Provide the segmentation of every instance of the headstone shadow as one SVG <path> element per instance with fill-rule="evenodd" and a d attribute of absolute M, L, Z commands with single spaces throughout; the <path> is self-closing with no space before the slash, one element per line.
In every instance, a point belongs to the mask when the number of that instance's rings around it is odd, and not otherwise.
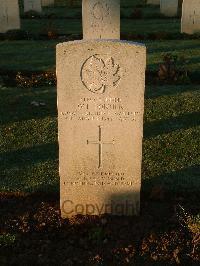
<path fill-rule="evenodd" d="M 181 115 L 177 117 L 167 119 L 159 121 L 150 122 L 146 122 L 144 125 L 144 138 L 150 138 L 163 134 L 167 134 L 174 131 L 178 130 L 191 128 L 200 125 L 200 112 L 194 112 L 192 113 Z"/>

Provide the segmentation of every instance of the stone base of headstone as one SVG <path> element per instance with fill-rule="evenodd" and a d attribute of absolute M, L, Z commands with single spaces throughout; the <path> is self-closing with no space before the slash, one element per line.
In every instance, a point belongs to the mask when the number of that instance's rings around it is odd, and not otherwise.
<path fill-rule="evenodd" d="M 144 45 L 125 41 L 96 40 L 92 41 L 77 41 L 64 43 L 57 45 L 57 70 L 58 94 L 59 170 L 60 174 L 61 212 L 63 218 L 69 217 L 79 214 L 88 215 L 100 215 L 106 213 L 116 215 L 138 215 L 140 210 L 141 167 L 142 159 L 142 147 L 144 100 L 146 56 L 146 49 Z"/>

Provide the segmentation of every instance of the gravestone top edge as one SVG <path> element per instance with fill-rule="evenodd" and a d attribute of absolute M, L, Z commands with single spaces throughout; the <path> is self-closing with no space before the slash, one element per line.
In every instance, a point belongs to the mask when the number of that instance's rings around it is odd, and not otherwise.
<path fill-rule="evenodd" d="M 95 39 L 93 40 L 78 40 L 66 42 L 60 43 L 55 46 L 58 48 L 59 48 L 63 46 L 75 45 L 86 44 L 101 44 L 105 43 L 109 44 L 126 44 L 130 46 L 134 46 L 146 49 L 146 45 L 143 43 L 134 42 L 130 41 L 123 40 L 109 39 Z"/>

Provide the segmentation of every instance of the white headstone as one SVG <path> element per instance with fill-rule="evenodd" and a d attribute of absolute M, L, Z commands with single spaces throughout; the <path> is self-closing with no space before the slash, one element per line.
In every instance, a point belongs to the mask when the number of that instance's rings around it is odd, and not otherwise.
<path fill-rule="evenodd" d="M 120 1 L 118 0 L 83 0 L 82 8 L 83 16 L 83 39 L 120 39 Z"/>
<path fill-rule="evenodd" d="M 42 12 L 41 1 L 42 0 L 24 0 L 24 12 L 33 11 L 40 12 L 38 13 Z"/>
<path fill-rule="evenodd" d="M 199 32 L 200 32 L 200 0 L 184 0 L 183 2 L 182 11 L 181 28 L 181 32 L 184 33 L 193 34 Z"/>
<path fill-rule="evenodd" d="M 146 47 L 136 43 L 117 40 L 111 40 L 114 34 L 109 29 L 108 33 L 102 28 L 98 28 L 98 35 L 110 38 L 110 40 L 92 40 L 93 23 L 87 25 L 91 25 L 92 31 L 88 28 L 88 40 L 69 42 L 57 45 L 57 66 L 58 100 L 59 161 L 61 200 L 61 213 L 64 218 L 79 214 L 99 215 L 105 213 L 120 215 L 139 215 L 140 203 L 141 172 L 142 152 L 143 121 L 146 55 Z M 96 17 L 104 19 L 105 13 L 114 14 L 118 13 L 106 8 L 100 9 L 94 9 Z M 116 16 L 112 16 L 106 20 L 109 25 L 115 25 Z M 88 21 L 92 22 L 94 18 L 87 17 Z M 109 1 L 98 1 L 100 5 Z M 91 10 L 87 15 L 93 17 Z M 112 8 L 118 8 L 118 4 Z"/>
<path fill-rule="evenodd" d="M 142 150 L 143 122 L 146 54 L 146 48 L 142 45 L 129 42 L 109 40 L 88 40 L 63 43 L 57 46 L 57 61 L 59 140 L 59 165 L 61 181 L 61 209 L 62 217 L 68 217 L 78 214 L 84 214 L 99 215 L 105 213 L 120 215 L 138 215 L 140 207 L 140 197 Z"/>
<path fill-rule="evenodd" d="M 54 0 L 42 0 L 42 3 L 41 1 L 42 6 L 50 6 L 54 5 Z"/>
<path fill-rule="evenodd" d="M 177 15 L 178 9 L 178 0 L 160 0 L 160 9 L 162 14 L 168 17 L 175 17 Z"/>
<path fill-rule="evenodd" d="M 20 29 L 20 22 L 19 9 L 18 0 L 1 0 L 0 3 L 0 32 L 3 33 L 4 33 L 9 30 L 14 29 Z"/>
<path fill-rule="evenodd" d="M 160 0 L 147 0 L 147 4 L 158 5 L 160 4 Z"/>

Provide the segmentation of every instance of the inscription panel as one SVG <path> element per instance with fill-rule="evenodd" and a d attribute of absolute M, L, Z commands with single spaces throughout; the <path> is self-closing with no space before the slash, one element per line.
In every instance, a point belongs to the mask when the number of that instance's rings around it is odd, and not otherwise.
<path fill-rule="evenodd" d="M 133 122 L 137 120 L 141 113 L 135 109 L 134 111 L 126 106 L 126 103 L 120 98 L 111 98 L 107 97 L 103 98 L 97 97 L 93 97 L 89 98 L 81 98 L 73 108 L 72 110 L 67 108 L 65 112 L 61 111 L 60 115 L 65 119 L 69 121 L 94 121 L 105 122 L 103 121 L 112 122 Z"/>
<path fill-rule="evenodd" d="M 137 181 L 134 181 L 134 177 L 127 177 L 125 173 L 116 173 L 108 172 L 110 173 L 100 172 L 83 173 L 79 172 L 77 176 L 75 181 L 64 181 L 64 185 L 69 186 L 67 185 L 82 186 L 132 186 L 137 185 Z M 129 180 L 133 179 L 132 180 L 132 181 Z"/>
<path fill-rule="evenodd" d="M 134 210 L 128 211 L 127 215 L 137 214 L 139 210 L 141 175 L 142 147 L 144 99 L 144 78 L 146 58 L 145 47 L 138 44 L 113 41 L 78 41 L 61 44 L 57 46 L 57 68 L 58 90 L 59 140 L 59 153 L 60 163 L 59 163 L 61 182 L 61 209 L 63 217 L 69 216 L 77 214 L 75 210 L 69 214 L 69 209 L 71 205 L 65 204 L 68 200 L 76 205 L 81 204 L 84 206 L 94 203 L 96 207 L 93 214 L 99 214 L 97 209 L 101 206 L 102 213 L 106 212 L 105 205 L 110 205 L 110 207 L 127 202 L 134 206 Z M 95 55 L 100 55 L 103 61 L 107 58 L 113 58 L 116 65 L 116 69 L 120 68 L 120 79 L 116 87 L 110 82 L 103 93 L 95 93 L 87 88 L 84 83 L 81 73 L 84 65 L 88 58 L 92 58 Z M 93 84 L 93 78 L 89 76 L 87 83 Z M 85 207 L 83 214 L 87 214 Z M 111 213 L 116 214 L 116 212 L 110 210 Z"/>

